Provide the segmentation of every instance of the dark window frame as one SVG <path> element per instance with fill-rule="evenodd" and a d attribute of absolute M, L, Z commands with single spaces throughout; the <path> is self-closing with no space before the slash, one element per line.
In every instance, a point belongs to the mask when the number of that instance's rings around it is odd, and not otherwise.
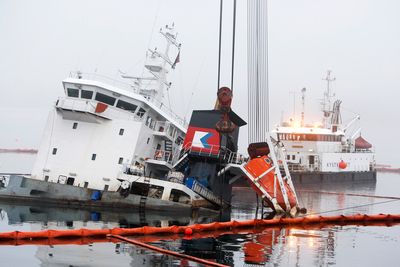
<path fill-rule="evenodd" d="M 93 97 L 93 91 L 87 90 L 81 90 L 81 98 L 84 99 L 92 99 Z"/>
<path fill-rule="evenodd" d="M 74 88 L 67 88 L 67 96 L 70 97 L 79 98 L 79 90 Z"/>
<path fill-rule="evenodd" d="M 133 113 L 135 112 L 138 106 L 136 105 L 120 99 L 117 102 L 116 107 L 124 110 L 129 111 Z"/>
<path fill-rule="evenodd" d="M 95 100 L 109 105 L 114 106 L 115 102 L 116 102 L 116 98 L 110 96 L 99 92 L 97 92 L 95 98 Z"/>
<path fill-rule="evenodd" d="M 145 116 L 146 110 L 141 107 L 140 107 L 137 113 L 136 114 L 141 118 L 143 118 L 144 114 Z"/>
<path fill-rule="evenodd" d="M 69 185 L 74 185 L 75 179 L 74 177 L 68 177 L 66 181 L 66 184 Z"/>

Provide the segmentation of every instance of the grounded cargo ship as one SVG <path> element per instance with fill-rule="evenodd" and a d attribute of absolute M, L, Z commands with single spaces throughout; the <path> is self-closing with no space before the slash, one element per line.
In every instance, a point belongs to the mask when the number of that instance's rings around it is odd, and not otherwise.
<path fill-rule="evenodd" d="M 245 157 L 237 153 L 239 128 L 247 123 L 231 110 L 232 92 L 228 87 L 218 88 L 217 102 L 213 110 L 194 110 L 188 125 L 164 104 L 164 91 L 171 85 L 166 79 L 166 75 L 179 61 L 180 45 L 172 28 L 167 26 L 161 33 L 168 42 L 164 54 L 155 49 L 150 51 L 145 67 L 150 75 L 145 77 L 122 76 L 134 80 L 133 84 L 98 80 L 99 76 L 90 76 L 79 72 L 63 81 L 65 96 L 59 98 L 51 110 L 31 175 L 14 175 L 0 178 L 0 200 L 12 202 L 35 202 L 52 206 L 63 206 L 96 209 L 115 209 L 137 211 L 144 216 L 144 210 L 187 212 L 196 209 L 202 211 L 223 209 L 230 206 L 233 184 L 237 179 L 245 178 L 272 209 L 278 212 L 298 212 L 297 198 L 288 171 L 284 176 L 280 174 L 272 143 L 263 143 L 260 150 L 246 162 Z M 169 52 L 176 47 L 175 61 L 170 60 Z"/>
<path fill-rule="evenodd" d="M 136 207 L 142 210 L 189 210 L 200 207 L 214 209 L 229 205 L 230 195 L 229 174 L 223 181 L 214 174 L 230 161 L 238 159 L 236 155 L 238 128 L 246 123 L 231 111 L 236 127 L 229 144 L 219 142 L 224 140 L 214 128 L 221 116 L 221 110 L 195 111 L 189 125 L 171 111 L 164 96 L 171 85 L 167 80 L 167 73 L 173 70 L 180 59 L 180 44 L 172 27 L 167 26 L 159 32 L 167 40 L 164 52 L 149 49 L 144 69 L 147 76 L 141 77 L 122 75 L 122 78 L 131 79 L 128 83 L 107 79 L 105 77 L 76 72 L 62 82 L 65 95 L 59 98 L 51 109 L 33 169 L 30 176 L 15 175 L 0 178 L 0 198 L 4 201 L 35 201 L 50 205 L 62 205 L 95 208 L 123 209 Z M 184 167 L 181 172 L 175 171 L 176 164 Z"/>
<path fill-rule="evenodd" d="M 284 122 L 274 128 L 272 132 L 275 138 L 284 145 L 285 153 L 285 157 L 292 177 L 295 183 L 308 183 L 368 180 L 376 180 L 375 159 L 375 154 L 372 145 L 361 136 L 361 128 L 355 128 L 355 123 L 361 118 L 358 115 L 350 120 L 347 124 L 342 123 L 340 109 L 341 101 L 333 99 L 334 95 L 331 91 L 330 84 L 335 79 L 330 76 L 331 72 L 329 70 L 326 78 L 327 84 L 327 88 L 324 93 L 324 98 L 322 103 L 323 119 L 322 123 L 311 125 L 304 124 L 304 110 L 305 88 L 302 91 L 302 95 L 303 111 L 301 117 L 301 121 L 297 122 L 293 119 L 289 122 Z"/>

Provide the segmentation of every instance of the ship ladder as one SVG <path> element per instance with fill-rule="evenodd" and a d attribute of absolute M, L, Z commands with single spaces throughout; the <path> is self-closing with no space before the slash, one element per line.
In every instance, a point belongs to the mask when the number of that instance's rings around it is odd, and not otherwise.
<path fill-rule="evenodd" d="M 146 184 L 146 189 L 143 193 L 140 198 L 139 205 L 139 220 L 141 225 L 147 225 L 145 213 L 145 208 L 150 187 L 150 177 L 146 176 L 144 176 L 144 184 Z"/>
<path fill-rule="evenodd" d="M 173 169 L 177 171 L 181 171 L 184 170 L 184 169 L 189 161 L 189 157 L 187 152 L 185 152 L 185 155 L 184 153 L 178 161 L 177 161 L 173 167 Z"/>

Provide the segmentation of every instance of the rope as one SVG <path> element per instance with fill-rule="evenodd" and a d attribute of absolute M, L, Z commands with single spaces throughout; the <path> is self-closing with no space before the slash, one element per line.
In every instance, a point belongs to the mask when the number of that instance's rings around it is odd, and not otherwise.
<path fill-rule="evenodd" d="M 324 191 L 304 190 L 306 189 L 302 190 L 296 190 L 299 192 L 315 193 L 326 194 L 339 195 L 352 196 L 367 197 L 374 198 L 391 199 L 400 200 L 400 197 L 386 196 L 373 195 L 363 194 L 347 193 Z"/>
<path fill-rule="evenodd" d="M 388 203 L 392 202 L 399 201 L 400 199 L 396 200 L 392 200 L 384 201 L 376 203 L 372 203 L 361 205 L 360 205 L 344 208 L 332 210 L 322 211 L 323 212 L 310 213 L 306 215 L 300 216 L 298 217 L 303 217 L 311 215 L 317 215 L 322 214 L 329 213 L 337 211 L 341 211 L 358 208 L 362 207 L 371 206 L 375 205 Z"/>
<path fill-rule="evenodd" d="M 123 237 L 119 235 L 108 235 L 108 237 L 117 239 L 128 243 L 146 248 L 163 254 L 170 255 L 175 257 L 189 260 L 195 262 L 207 265 L 207 266 L 224 267 L 228 267 L 228 266 L 203 259 L 188 255 L 168 250 L 151 245 L 135 240 L 130 239 Z"/>

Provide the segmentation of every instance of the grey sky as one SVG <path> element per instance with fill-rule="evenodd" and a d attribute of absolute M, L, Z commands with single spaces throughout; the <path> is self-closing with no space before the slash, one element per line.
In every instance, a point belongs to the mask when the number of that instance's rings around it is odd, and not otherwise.
<path fill-rule="evenodd" d="M 170 93 L 172 104 L 179 114 L 190 116 L 190 109 L 212 108 L 215 100 L 217 69 L 217 48 L 219 0 L 174 0 L 60 1 L 45 0 L 29 1 L 0 0 L 0 133 L 0 147 L 38 147 L 48 111 L 55 100 L 63 94 L 61 82 L 70 72 L 79 69 L 86 72 L 96 72 L 112 77 L 117 77 L 118 69 L 134 74 L 141 74 L 146 49 L 157 45 L 159 38 L 157 31 L 163 25 L 174 21 L 182 44 L 181 62 L 169 77 L 174 85 Z M 397 139 L 397 119 L 400 82 L 400 2 L 395 0 L 338 0 L 332 1 L 298 0 L 287 1 L 269 0 L 269 66 L 271 126 L 279 122 L 282 113 L 286 119 L 293 113 L 293 96 L 288 93 L 307 87 L 306 105 L 306 116 L 311 122 L 319 118 L 319 103 L 325 84 L 322 80 L 327 69 L 332 69 L 336 80 L 333 87 L 337 96 L 343 100 L 343 119 L 348 120 L 356 113 L 361 114 L 362 135 L 376 146 L 378 162 L 399 165 L 398 158 L 394 152 L 400 149 Z M 245 120 L 247 116 L 246 33 L 246 1 L 238 0 L 238 5 L 235 86 L 233 107 Z M 229 85 L 230 66 L 229 61 L 231 30 L 231 1 L 225 0 L 226 8 L 224 31 L 223 84 Z M 298 93 L 295 106 L 299 115 L 300 102 Z M 246 138 L 242 138 L 241 148 L 245 147 Z"/>

